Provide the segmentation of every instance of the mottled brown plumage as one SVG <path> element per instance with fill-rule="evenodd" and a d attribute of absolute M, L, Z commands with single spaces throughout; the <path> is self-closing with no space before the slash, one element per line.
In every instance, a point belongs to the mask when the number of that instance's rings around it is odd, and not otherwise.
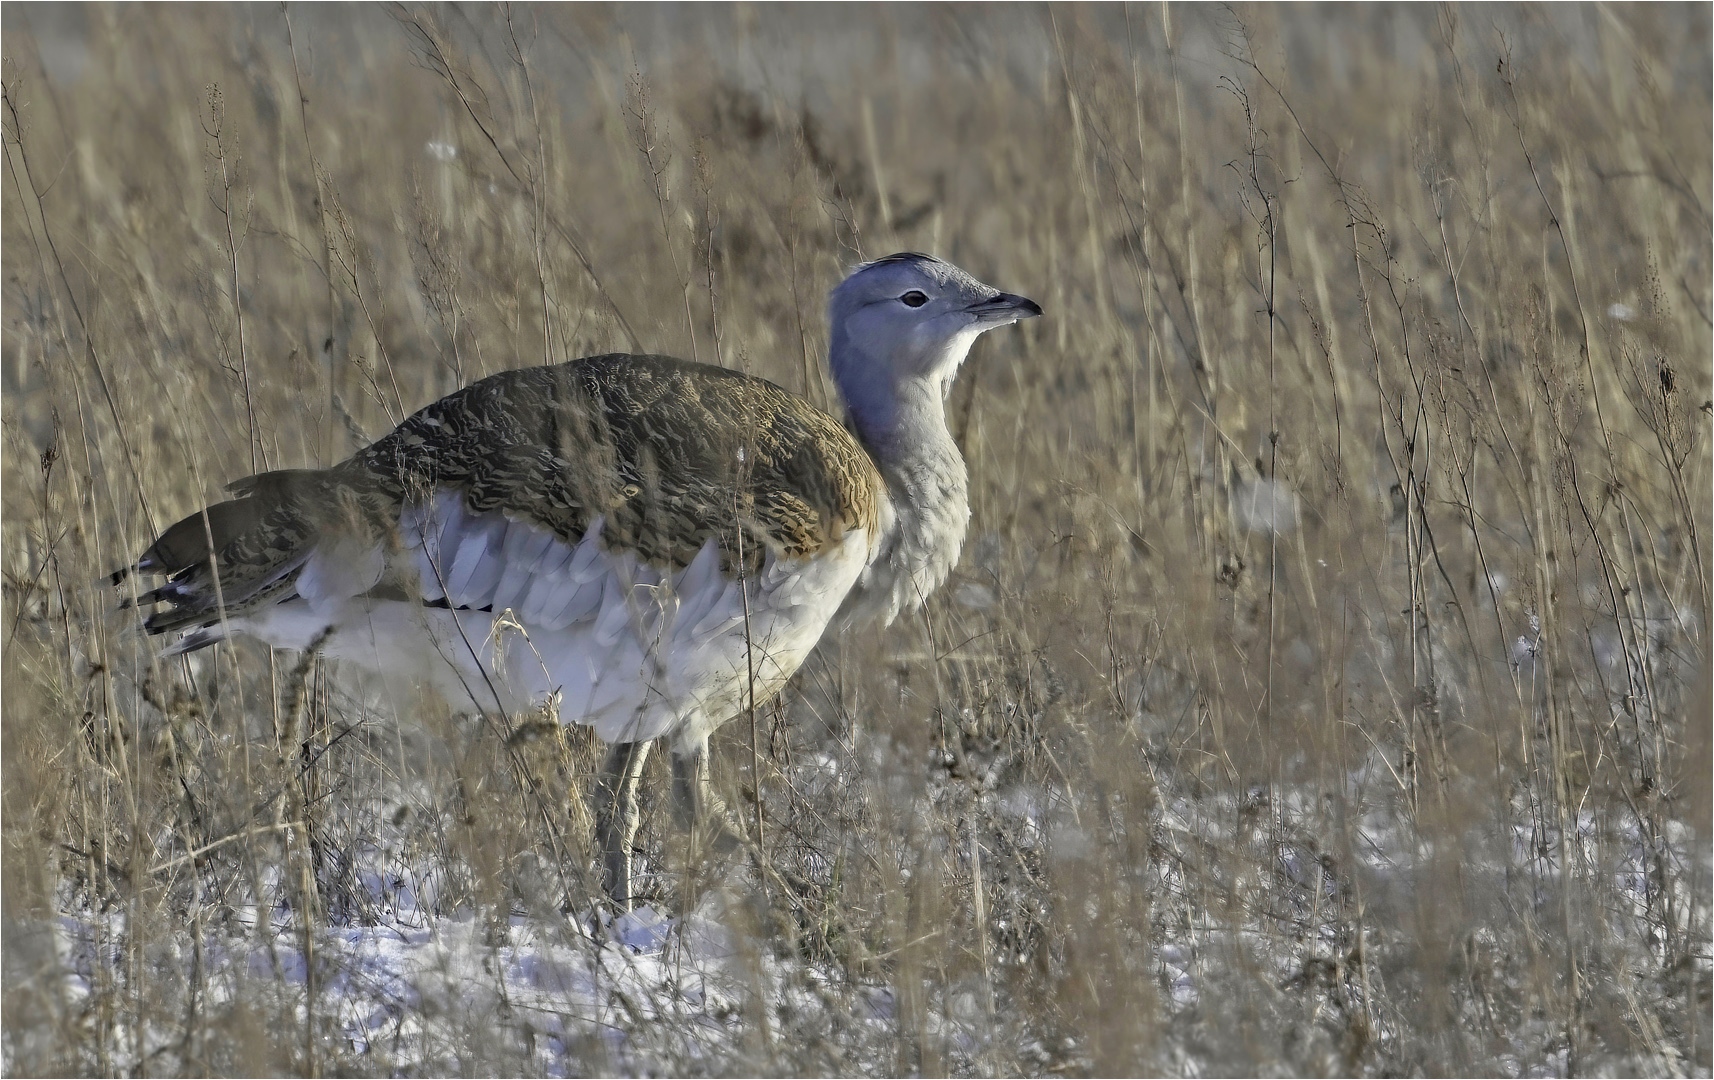
<path fill-rule="evenodd" d="M 758 571 L 768 550 L 793 559 L 816 555 L 854 528 L 876 529 L 883 482 L 865 451 L 835 419 L 770 382 L 726 369 L 661 356 L 610 354 L 553 366 L 509 371 L 481 380 L 418 411 L 387 436 L 330 469 L 275 472 L 247 478 L 230 486 L 239 497 L 175 524 L 140 560 L 136 569 L 173 574 L 172 583 L 143 597 L 173 604 L 146 622 L 153 633 L 207 624 L 220 617 L 207 554 L 212 533 L 222 599 L 230 615 L 277 598 L 314 545 L 338 534 L 367 542 L 385 542 L 393 536 L 405 503 L 426 501 L 437 488 L 458 491 L 472 513 L 495 511 L 544 527 L 573 546 L 598 514 L 606 521 L 601 541 L 610 550 L 629 549 L 655 568 L 671 571 L 686 567 L 709 539 L 717 541 L 726 573 Z"/>

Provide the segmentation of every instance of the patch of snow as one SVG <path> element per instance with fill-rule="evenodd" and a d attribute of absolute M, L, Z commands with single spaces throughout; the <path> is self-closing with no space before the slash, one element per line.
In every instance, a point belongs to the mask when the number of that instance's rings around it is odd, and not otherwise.
<path fill-rule="evenodd" d="M 611 922 L 611 931 L 615 940 L 639 953 L 659 954 L 675 924 L 673 920 L 651 906 L 645 906 L 620 915 Z"/>

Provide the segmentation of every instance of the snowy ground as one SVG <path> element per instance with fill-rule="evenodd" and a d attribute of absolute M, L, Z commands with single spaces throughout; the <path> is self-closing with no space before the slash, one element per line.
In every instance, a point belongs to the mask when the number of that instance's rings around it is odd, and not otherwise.
<path fill-rule="evenodd" d="M 679 919 L 651 905 L 616 919 L 515 913 L 502 920 L 463 910 L 434 914 L 434 875 L 365 870 L 375 905 L 362 925 L 321 925 L 315 932 L 313 983 L 293 913 L 282 905 L 259 928 L 253 907 L 218 927 L 194 928 L 145 950 L 158 976 L 173 967 L 175 982 L 200 981 L 203 1009 L 215 1011 L 244 999 L 265 1000 L 301 1026 L 314 1005 L 316 1051 L 346 1069 L 403 1075 L 492 1071 L 495 1047 L 502 1044 L 513 1067 L 539 1075 L 724 1073 L 766 1051 L 765 1041 L 810 1029 L 837 1046 L 847 1071 L 887 1073 L 895 1067 L 885 1051 L 897 1036 L 896 986 L 859 982 L 833 967 L 771 952 L 734 927 L 745 920 L 731 908 L 741 873 L 734 866 L 726 889 L 711 890 L 691 915 Z M 1163 1012 L 1190 1027 L 1221 1014 L 1224 995 L 1240 973 L 1284 991 L 1301 990 L 1327 1011 L 1361 1009 L 1349 977 L 1344 988 L 1314 974 L 1334 967 L 1353 944 L 1336 921 L 1317 922 L 1315 911 L 1336 908 L 1353 875 L 1334 873 L 1310 846 L 1282 845 L 1272 910 L 1246 926 L 1218 928 L 1184 910 L 1192 851 L 1213 844 L 1241 844 L 1264 839 L 1220 823 L 1243 820 L 1232 808 L 1178 798 L 1163 808 L 1155 830 L 1162 857 L 1154 871 L 1160 898 L 1148 964 L 1156 970 Z M 1631 907 L 1610 912 L 1615 940 L 1627 937 L 1649 912 L 1668 902 L 1684 925 L 1706 925 L 1688 893 L 1665 898 L 1652 891 L 1646 844 L 1633 832 L 1617 854 L 1587 814 L 1578 820 L 1578 850 L 1588 872 L 1606 873 L 1613 892 Z M 126 914 L 77 912 L 69 905 L 52 932 L 64 973 L 66 1005 L 74 1011 L 103 983 L 138 976 L 125 959 Z M 1358 824 L 1364 865 L 1356 871 L 1379 918 L 1365 932 L 1364 947 L 1383 955 L 1398 935 L 1384 922 L 1432 852 L 1401 837 L 1395 819 L 1378 814 Z M 982 1072 L 985 1050 L 1000 1042 L 1029 1061 L 1029 1035 L 991 1020 L 980 987 L 966 986 L 949 995 L 937 1015 L 938 1034 L 965 1054 L 954 1071 Z M 1556 1075 L 1568 1067 L 1549 1030 L 1527 1024 L 1511 1033 L 1510 1075 Z M 184 1048 L 150 1031 L 114 1032 L 115 1071 L 126 1072 Z M 1194 1075 L 1210 1065 L 1191 1045 L 1162 1047 L 1162 1068 Z M 1539 826 L 1519 823 L 1511 839 L 1514 870 L 1528 866 L 1541 841 Z M 1042 802 L 1013 797 L 994 806 L 1039 832 Z M 1684 860 L 1689 834 L 1676 827 L 1666 849 Z M 1470 862 L 1472 878 L 1503 877 L 1506 867 Z M 1539 866 L 1544 904 L 1553 893 L 1557 871 Z M 1287 817 L 1309 811 L 1301 793 L 1283 800 Z M 1277 923 L 1287 916 L 1309 926 L 1307 932 L 1281 933 Z M 1659 1063 L 1673 1072 L 1688 1066 L 1667 1056 Z M 1079 1061 L 1077 1047 L 1058 1047 L 1058 1054 Z"/>
<path fill-rule="evenodd" d="M 240 994 L 316 995 L 318 1023 L 332 1025 L 317 1037 L 338 1044 L 337 1055 L 387 1063 L 387 1071 L 418 1073 L 482 1068 L 477 1062 L 460 1059 L 466 1018 L 500 1017 L 533 1048 L 534 1072 L 552 1077 L 587 1072 L 594 1043 L 613 1072 L 646 1073 L 659 1043 L 645 1034 L 666 1025 L 687 1039 L 672 1050 L 695 1057 L 722 1054 L 739 1035 L 746 974 L 734 965 L 734 945 L 715 917 L 701 911 L 681 921 L 649 907 L 597 926 L 570 920 L 552 926 L 514 915 L 502 926 L 462 913 L 438 918 L 406 908 L 381 925 L 322 928 L 315 937 L 317 985 L 309 988 L 302 942 L 286 912 L 262 933 L 205 932 L 202 955 L 210 1009 Z M 71 1005 L 88 996 L 99 973 L 103 943 L 115 941 L 125 928 L 122 915 L 100 920 L 67 916 L 56 927 Z M 193 943 L 179 940 L 167 946 L 189 968 Z M 144 1058 L 161 1049 L 145 1035 L 138 1049 Z"/>

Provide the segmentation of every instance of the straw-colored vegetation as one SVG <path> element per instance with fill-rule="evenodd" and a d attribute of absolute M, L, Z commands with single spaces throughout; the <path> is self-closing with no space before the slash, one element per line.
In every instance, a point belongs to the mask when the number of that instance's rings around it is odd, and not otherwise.
<path fill-rule="evenodd" d="M 7 1073 L 1240 1073 L 1709 1074 L 1710 53 L 1707 7 L 1035 8 L 6 6 L 4 18 L 4 1065 Z M 642 844 L 654 909 L 725 935 L 721 978 L 687 991 L 671 934 L 644 989 L 516 998 L 519 956 L 601 948 L 586 788 L 598 747 L 541 716 L 458 718 L 398 687 L 378 694 L 303 656 L 241 644 L 162 664 L 105 578 L 165 526 L 252 471 L 333 462 L 437 396 L 491 371 L 616 350 L 658 351 L 748 369 L 825 404 L 823 296 L 851 263 L 898 249 L 934 251 L 1043 304 L 1047 317 L 980 342 L 950 404 L 972 475 L 973 527 L 961 566 L 921 616 L 826 642 L 780 701 L 718 735 L 715 773 L 757 854 L 691 859 L 652 772 Z M 461 963 L 397 970 L 352 943 L 464 942 Z"/>

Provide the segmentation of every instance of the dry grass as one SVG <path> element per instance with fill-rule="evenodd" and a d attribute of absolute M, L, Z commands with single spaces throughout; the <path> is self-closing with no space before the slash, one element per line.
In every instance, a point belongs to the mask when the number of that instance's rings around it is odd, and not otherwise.
<path fill-rule="evenodd" d="M 1708 8 L 1001 9 L 65 7 L 6 6 L 4 236 L 4 1062 L 7 1073 L 585 1072 L 1709 1074 L 1710 66 Z M 716 776 L 748 820 L 760 789 L 764 863 L 685 861 L 662 804 L 644 826 L 660 907 L 685 911 L 697 889 L 737 943 L 726 1005 L 621 1001 L 599 1022 L 518 1006 L 505 985 L 397 994 L 390 1038 L 355 1038 L 350 935 L 394 924 L 412 896 L 434 926 L 474 925 L 475 982 L 527 933 L 577 947 L 595 888 L 584 799 L 594 747 L 533 717 L 464 721 L 401 694 L 353 694 L 322 665 L 246 644 L 163 665 L 101 578 L 169 522 L 255 469 L 332 462 L 436 396 L 490 371 L 614 350 L 662 351 L 745 368 L 825 403 L 823 295 L 851 262 L 904 247 L 933 251 L 1043 303 L 1047 318 L 980 343 L 951 409 L 973 476 L 973 534 L 956 576 L 917 619 L 826 643 L 778 705 L 718 736 Z"/>

